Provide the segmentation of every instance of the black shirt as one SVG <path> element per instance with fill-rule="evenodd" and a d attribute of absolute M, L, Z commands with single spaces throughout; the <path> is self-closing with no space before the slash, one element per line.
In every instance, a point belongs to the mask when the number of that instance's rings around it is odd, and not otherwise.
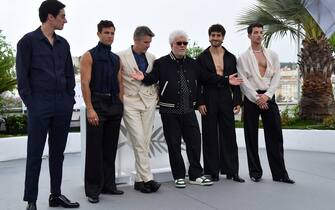
<path fill-rule="evenodd" d="M 73 65 L 68 42 L 63 38 L 55 33 L 54 36 L 54 41 L 53 46 L 44 35 L 39 27 L 38 29 L 25 35 L 17 44 L 16 67 L 19 94 L 26 105 L 31 103 L 27 101 L 31 98 L 31 94 L 35 92 L 55 93 L 64 92 L 74 96 L 75 92 L 74 91 L 75 83 Z"/>

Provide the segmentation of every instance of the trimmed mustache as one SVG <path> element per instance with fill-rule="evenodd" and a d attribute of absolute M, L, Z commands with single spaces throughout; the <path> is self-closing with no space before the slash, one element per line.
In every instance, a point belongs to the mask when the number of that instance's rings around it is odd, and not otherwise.
<path fill-rule="evenodd" d="M 224 42 L 220 40 L 213 40 L 210 42 L 219 42 L 220 45 Z"/>

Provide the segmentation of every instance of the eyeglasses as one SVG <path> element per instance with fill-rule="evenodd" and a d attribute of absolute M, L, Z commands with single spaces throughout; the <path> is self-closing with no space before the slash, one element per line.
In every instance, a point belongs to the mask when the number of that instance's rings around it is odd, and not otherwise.
<path fill-rule="evenodd" d="M 188 45 L 188 42 L 186 41 L 179 41 L 175 43 L 179 46 L 183 45 L 186 46 Z"/>

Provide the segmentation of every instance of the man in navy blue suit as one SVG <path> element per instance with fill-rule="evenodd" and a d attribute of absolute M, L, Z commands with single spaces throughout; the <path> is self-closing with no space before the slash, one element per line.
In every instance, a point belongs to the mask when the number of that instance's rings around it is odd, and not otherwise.
<path fill-rule="evenodd" d="M 51 193 L 49 199 L 49 207 L 61 206 L 65 208 L 75 208 L 80 207 L 78 203 L 69 201 L 65 196 L 61 194 L 62 170 L 64 157 L 63 153 L 65 149 L 74 102 L 74 89 L 75 85 L 73 65 L 71 60 L 70 47 L 67 41 L 62 37 L 56 34 L 54 30 L 62 30 L 67 21 L 65 17 L 64 4 L 56 0 L 47 0 L 41 3 L 39 10 L 39 15 L 42 25 L 34 31 L 27 34 L 19 41 L 17 45 L 16 68 L 19 93 L 28 110 L 28 138 L 24 201 L 28 202 L 27 210 L 36 210 L 36 203 L 38 192 L 38 184 L 42 157 L 47 135 L 48 133 L 50 182 L 51 186 Z"/>

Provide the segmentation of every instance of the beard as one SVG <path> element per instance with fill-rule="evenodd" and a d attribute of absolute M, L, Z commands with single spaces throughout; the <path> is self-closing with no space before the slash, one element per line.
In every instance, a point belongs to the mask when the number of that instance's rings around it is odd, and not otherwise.
<path fill-rule="evenodd" d="M 218 40 L 214 40 L 210 41 L 212 47 L 221 47 L 221 46 L 223 42 L 224 41 Z"/>

